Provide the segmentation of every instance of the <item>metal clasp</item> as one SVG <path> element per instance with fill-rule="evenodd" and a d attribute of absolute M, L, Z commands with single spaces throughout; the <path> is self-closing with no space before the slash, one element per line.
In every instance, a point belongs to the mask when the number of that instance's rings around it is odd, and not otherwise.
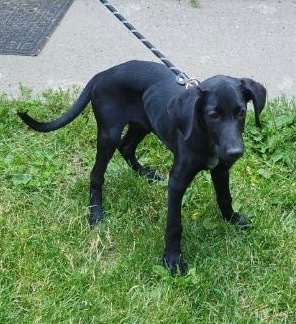
<path fill-rule="evenodd" d="M 185 86 L 186 90 L 187 89 L 193 86 L 197 86 L 201 83 L 200 82 L 197 78 L 190 78 L 185 75 L 187 74 L 181 73 L 177 75 L 176 80 L 177 83 L 182 86 Z"/>

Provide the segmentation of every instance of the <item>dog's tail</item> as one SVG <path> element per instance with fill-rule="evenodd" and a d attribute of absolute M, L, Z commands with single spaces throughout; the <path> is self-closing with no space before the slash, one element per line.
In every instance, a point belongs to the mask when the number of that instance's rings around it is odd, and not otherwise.
<path fill-rule="evenodd" d="M 91 95 L 91 90 L 93 86 L 96 81 L 96 77 L 93 77 L 88 83 L 80 95 L 77 100 L 63 115 L 56 119 L 49 122 L 40 122 L 30 117 L 27 113 L 18 111 L 17 114 L 28 126 L 36 131 L 43 132 L 47 132 L 56 130 L 63 127 L 71 122 L 85 109 L 87 105 L 90 101 Z"/>

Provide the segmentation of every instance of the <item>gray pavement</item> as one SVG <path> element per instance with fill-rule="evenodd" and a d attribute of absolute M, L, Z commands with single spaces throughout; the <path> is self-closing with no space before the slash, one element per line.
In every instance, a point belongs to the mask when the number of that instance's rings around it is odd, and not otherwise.
<path fill-rule="evenodd" d="M 250 77 L 265 84 L 270 98 L 284 93 L 290 96 L 296 96 L 296 0 L 199 0 L 200 8 L 192 8 L 189 0 L 110 0 L 110 2 L 180 69 L 189 75 L 203 80 L 218 73 L 238 77 Z M 0 92 L 5 92 L 13 96 L 19 96 L 19 83 L 31 88 L 37 94 L 48 88 L 67 88 L 73 85 L 83 86 L 95 73 L 127 60 L 138 59 L 158 61 L 158 59 L 115 19 L 98 0 L 76 0 L 40 54 L 36 57 L 12 56 L 0 55 Z"/>

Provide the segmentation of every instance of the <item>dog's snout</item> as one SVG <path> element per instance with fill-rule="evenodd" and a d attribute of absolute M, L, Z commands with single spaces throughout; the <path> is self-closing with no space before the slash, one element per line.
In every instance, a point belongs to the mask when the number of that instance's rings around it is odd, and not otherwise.
<path fill-rule="evenodd" d="M 227 156 L 230 158 L 238 158 L 242 156 L 243 154 L 243 149 L 240 147 L 237 147 L 233 148 L 229 148 L 226 152 Z"/>

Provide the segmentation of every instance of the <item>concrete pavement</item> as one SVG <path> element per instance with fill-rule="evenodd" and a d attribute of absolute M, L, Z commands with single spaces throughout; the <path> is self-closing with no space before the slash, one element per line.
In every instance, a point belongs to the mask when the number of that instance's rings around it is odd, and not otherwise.
<path fill-rule="evenodd" d="M 200 0 L 200 8 L 192 8 L 189 0 L 110 0 L 110 2 L 180 69 L 189 75 L 203 80 L 218 73 L 238 77 L 250 77 L 267 85 L 269 97 L 279 96 L 282 92 L 296 97 L 296 0 L 290 0 Z M 0 56 L 0 90 L 16 97 L 19 93 L 19 82 L 29 87 L 36 93 L 48 88 L 67 88 L 75 84 L 82 87 L 96 73 L 117 64 L 131 59 L 158 60 L 97 0 L 76 0 L 38 57 L 11 56 Z"/>

